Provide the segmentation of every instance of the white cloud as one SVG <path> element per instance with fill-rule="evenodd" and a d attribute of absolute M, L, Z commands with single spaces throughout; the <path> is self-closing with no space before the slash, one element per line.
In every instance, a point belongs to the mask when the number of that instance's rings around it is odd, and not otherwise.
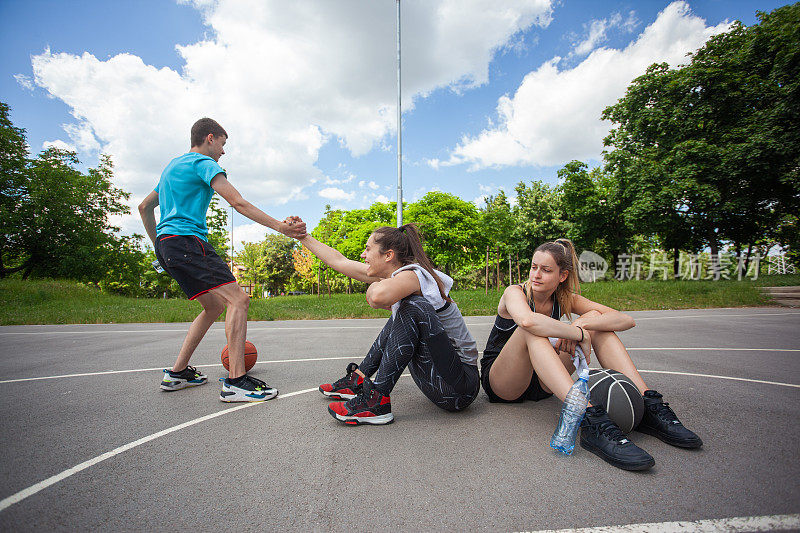
<path fill-rule="evenodd" d="M 326 176 L 324 182 L 324 184 L 328 185 L 332 185 L 343 184 L 351 182 L 355 177 L 355 175 L 351 173 L 345 178 L 340 179 L 336 179 Z"/>
<path fill-rule="evenodd" d="M 617 12 L 609 19 L 592 20 L 589 26 L 588 34 L 584 40 L 576 45 L 574 52 L 579 55 L 585 55 L 591 51 L 600 43 L 606 40 L 606 33 L 609 28 L 618 25 L 621 21 L 621 17 Z"/>
<path fill-rule="evenodd" d="M 53 141 L 44 141 L 42 145 L 42 151 L 46 150 L 51 147 L 63 150 L 76 151 L 74 146 L 60 139 L 57 139 Z"/>
<path fill-rule="evenodd" d="M 333 200 L 352 200 L 355 196 L 355 192 L 347 192 L 342 189 L 334 187 L 329 187 L 323 189 L 318 192 L 318 196 L 328 199 Z"/>
<path fill-rule="evenodd" d="M 35 87 L 33 81 L 30 77 L 22 74 L 16 74 L 12 76 L 15 77 L 14 78 L 20 86 L 29 91 L 33 91 Z"/>
<path fill-rule="evenodd" d="M 602 142 L 612 124 L 600 120 L 602 110 L 623 96 L 628 84 L 654 62 L 668 62 L 671 66 L 687 63 L 686 54 L 699 48 L 712 35 L 726 31 L 730 27 L 727 22 L 712 27 L 706 26 L 705 21 L 691 13 L 686 2 L 674 2 L 664 9 L 653 23 L 623 50 L 602 48 L 595 50 L 583 61 L 572 69 L 559 70 L 560 57 L 554 57 L 526 76 L 514 95 L 501 97 L 498 102 L 499 125 L 489 127 L 476 136 L 464 136 L 447 161 L 441 161 L 438 165 L 470 164 L 469 170 L 493 167 L 529 165 L 540 166 L 558 165 L 573 159 L 598 160 L 603 149 Z"/>
<path fill-rule="evenodd" d="M 387 203 L 391 201 L 387 196 L 381 194 L 376 196 L 375 196 L 373 200 L 373 203 L 378 202 L 383 203 Z"/>
<path fill-rule="evenodd" d="M 620 13 L 613 13 L 609 18 L 603 19 L 595 19 L 583 26 L 588 30 L 584 40 L 576 44 L 571 54 L 580 55 L 585 55 L 595 49 L 598 45 L 606 40 L 608 31 L 615 28 L 620 28 L 627 32 L 632 32 L 639 23 L 633 11 L 631 11 L 625 20 Z"/>
<path fill-rule="evenodd" d="M 392 147 L 386 140 L 395 128 L 395 3 L 370 1 L 186 0 L 202 13 L 208 29 L 204 40 L 185 46 L 175 46 L 184 64 L 179 71 L 145 64 L 140 57 L 125 52 L 102 61 L 88 52 L 78 55 L 47 50 L 32 58 L 34 82 L 68 105 L 76 121 L 64 129 L 78 148 L 111 154 L 115 163 L 115 184 L 139 196 L 151 188 L 170 159 L 188 149 L 188 129 L 196 119 L 206 115 L 219 120 L 229 133 L 226 154 L 220 162 L 246 198 L 259 204 L 276 205 L 298 197 L 312 181 L 324 179 L 316 165 L 321 146 L 334 139 L 357 157 L 376 147 Z M 487 83 L 488 67 L 493 56 L 531 25 L 547 26 L 551 19 L 551 0 L 509 0 L 499 10 L 492 0 L 405 0 L 403 6 L 404 110 L 412 109 L 414 99 L 424 97 L 437 88 L 462 89 Z"/>
<path fill-rule="evenodd" d="M 237 252 L 243 249 L 242 243 L 244 242 L 257 243 L 263 241 L 268 231 L 266 227 L 257 223 L 250 223 L 252 224 L 234 225 L 233 231 L 234 249 Z"/>
<path fill-rule="evenodd" d="M 479 209 L 485 205 L 487 198 L 488 200 L 488 196 L 489 195 L 483 194 L 474 198 L 472 202 Z"/>

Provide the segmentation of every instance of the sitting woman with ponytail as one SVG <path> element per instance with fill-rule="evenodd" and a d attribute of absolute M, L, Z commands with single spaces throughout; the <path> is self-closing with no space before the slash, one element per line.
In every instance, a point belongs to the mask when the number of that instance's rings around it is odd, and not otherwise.
<path fill-rule="evenodd" d="M 600 366 L 621 372 L 633 381 L 644 397 L 645 414 L 637 430 L 651 434 L 669 444 L 686 448 L 697 448 L 703 445 L 701 439 L 682 425 L 659 393 L 648 388 L 616 333 L 635 327 L 633 317 L 587 299 L 579 294 L 578 263 L 573 244 L 565 238 L 540 245 L 534 252 L 528 281 L 508 287 L 499 301 L 497 316 L 481 361 L 482 384 L 491 402 L 521 402 L 527 400 L 539 401 L 555 394 L 563 402 L 573 382 L 570 375 L 574 370 L 572 360 L 576 346 L 580 346 L 588 361 L 593 347 Z M 653 466 L 654 460 L 649 454 L 632 443 L 609 417 L 602 407 L 590 405 L 581 426 L 580 445 L 616 467 L 629 470 L 644 470 Z M 571 317 L 572 312 L 581 316 L 570 324 L 560 321 L 561 316 Z"/>
<path fill-rule="evenodd" d="M 385 424 L 393 422 L 390 399 L 390 393 L 406 367 L 417 385 L 434 404 L 447 411 L 461 411 L 471 404 L 479 392 L 478 353 L 476 343 L 469 332 L 457 306 L 448 295 L 454 280 L 435 269 L 423 249 L 421 240 L 415 225 L 409 224 L 399 227 L 380 227 L 372 233 L 361 256 L 363 263 L 348 259 L 339 252 L 309 236 L 299 241 L 328 266 L 354 279 L 370 283 L 365 297 L 372 308 L 391 309 L 392 315 L 362 361 L 348 364 L 345 376 L 334 383 L 321 385 L 319 389 L 325 396 L 343 401 L 331 403 L 328 408 L 331 415 L 347 424 Z"/>

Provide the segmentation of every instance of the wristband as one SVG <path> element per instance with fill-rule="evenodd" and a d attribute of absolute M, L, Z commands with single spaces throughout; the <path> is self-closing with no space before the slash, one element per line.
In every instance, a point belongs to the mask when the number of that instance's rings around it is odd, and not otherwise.
<path fill-rule="evenodd" d="M 575 326 L 578 327 L 581 333 L 581 339 L 577 342 L 580 343 L 584 341 L 584 333 L 583 328 L 579 327 L 581 326 Z"/>

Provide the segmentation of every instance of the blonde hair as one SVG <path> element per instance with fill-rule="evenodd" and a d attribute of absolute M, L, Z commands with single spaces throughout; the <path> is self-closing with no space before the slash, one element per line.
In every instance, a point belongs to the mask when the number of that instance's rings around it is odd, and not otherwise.
<path fill-rule="evenodd" d="M 569 273 L 566 279 L 557 286 L 555 296 L 562 314 L 572 318 L 572 296 L 580 293 L 579 279 L 577 269 L 579 265 L 574 245 L 569 239 L 561 238 L 554 241 L 545 243 L 536 248 L 534 253 L 540 251 L 548 253 L 553 257 L 560 270 L 567 270 Z M 528 298 L 529 305 L 533 308 L 533 292 L 531 288 L 532 281 L 529 279 L 522 285 Z"/>

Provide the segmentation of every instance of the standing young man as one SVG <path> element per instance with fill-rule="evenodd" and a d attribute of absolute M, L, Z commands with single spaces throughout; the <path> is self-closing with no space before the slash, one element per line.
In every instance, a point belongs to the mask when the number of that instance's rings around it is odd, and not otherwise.
<path fill-rule="evenodd" d="M 227 179 L 226 173 L 218 163 L 228 137 L 226 132 L 216 121 L 203 117 L 191 127 L 191 151 L 172 160 L 163 171 L 157 187 L 139 204 L 139 211 L 148 235 L 153 242 L 157 258 L 162 267 L 176 280 L 189 299 L 199 301 L 203 309 L 191 325 L 172 370 L 165 369 L 160 388 L 170 391 L 206 383 L 208 377 L 188 364 L 191 356 L 209 328 L 227 307 L 225 329 L 229 350 L 229 377 L 223 380 L 220 398 L 224 402 L 263 401 L 276 397 L 278 391 L 246 373 L 244 356 L 249 298 L 237 283 L 226 263 L 218 256 L 207 240 L 206 213 L 215 190 L 240 213 L 256 222 L 294 238 L 302 238 L 306 235 L 305 223 L 276 220 L 245 200 Z M 156 226 L 154 209 L 160 205 L 160 220 Z"/>

